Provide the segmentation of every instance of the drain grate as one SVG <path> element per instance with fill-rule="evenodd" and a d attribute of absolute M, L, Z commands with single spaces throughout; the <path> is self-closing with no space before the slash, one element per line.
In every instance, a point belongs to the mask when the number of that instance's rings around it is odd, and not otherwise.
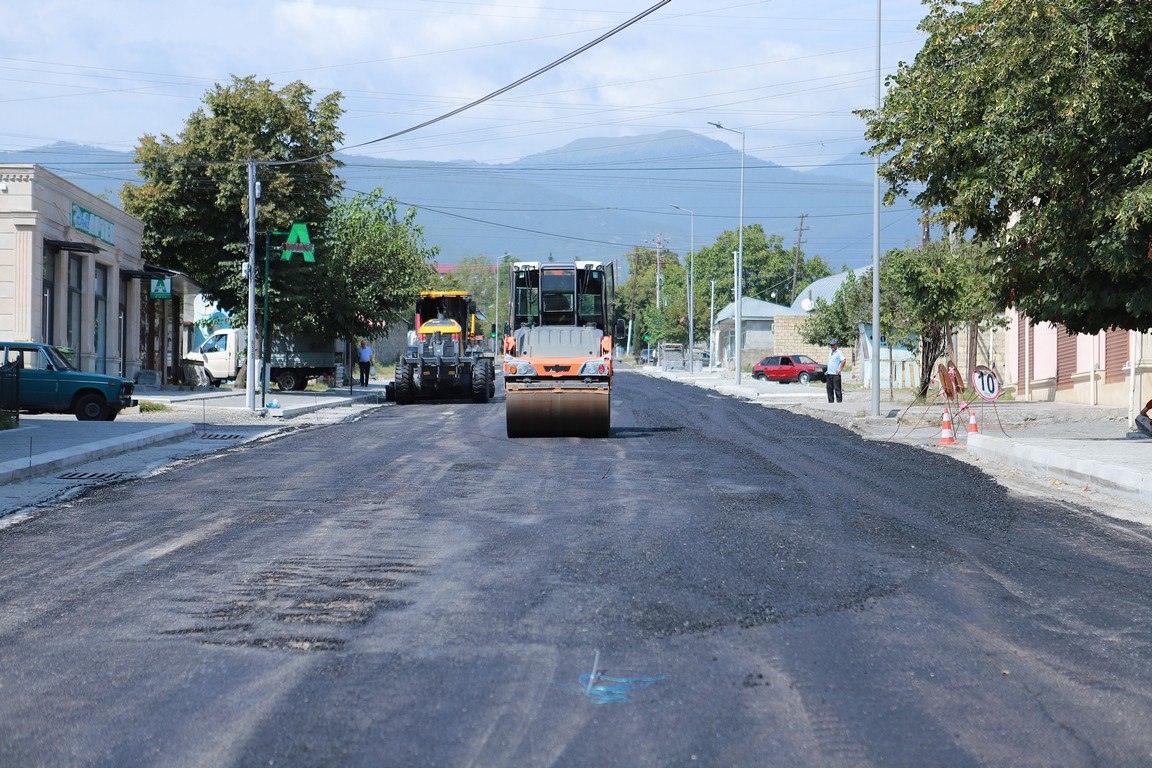
<path fill-rule="evenodd" d="M 210 440 L 235 440 L 242 439 L 243 435 L 239 434 L 217 433 L 206 433 L 201 435 L 201 439 Z"/>
<path fill-rule="evenodd" d="M 132 476 L 126 473 L 118 472 L 69 472 L 59 476 L 59 479 L 68 480 L 91 480 L 95 481 L 114 480 Z"/>

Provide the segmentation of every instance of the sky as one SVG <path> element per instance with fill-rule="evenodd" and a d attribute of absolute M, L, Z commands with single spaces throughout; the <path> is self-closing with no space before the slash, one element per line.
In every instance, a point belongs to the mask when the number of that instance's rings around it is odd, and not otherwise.
<path fill-rule="evenodd" d="M 0 9 L 0 151 L 28 149 L 61 141 L 131 151 L 144 134 L 176 136 L 209 89 L 236 76 L 255 75 L 279 86 L 299 80 L 323 94 L 342 93 L 344 146 L 350 153 L 402 160 L 509 162 L 583 138 L 639 136 L 674 129 L 690 130 L 741 147 L 740 135 L 709 126 L 712 121 L 743 133 L 746 153 L 802 171 L 841 158 L 862 146 L 862 123 L 851 111 L 876 105 L 876 13 L 881 0 L 673 0 L 615 35 L 511 91 L 436 124 L 392 139 L 376 141 L 456 110 L 566 56 L 655 5 L 657 0 L 331 0 L 200 0 L 177 3 L 154 0 L 7 0 Z M 924 38 L 916 28 L 925 11 L 918 0 L 882 0 L 881 70 L 886 75 L 914 57 Z"/>

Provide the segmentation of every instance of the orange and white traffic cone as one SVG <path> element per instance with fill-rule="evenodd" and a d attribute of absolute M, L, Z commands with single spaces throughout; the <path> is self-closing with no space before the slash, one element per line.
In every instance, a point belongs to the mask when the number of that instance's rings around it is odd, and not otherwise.
<path fill-rule="evenodd" d="M 979 432 L 977 421 L 973 410 L 970 409 L 969 411 L 968 434 L 978 434 Z"/>
<path fill-rule="evenodd" d="M 949 445 L 956 444 L 955 436 L 953 428 L 951 416 L 949 411 L 946 407 L 943 413 L 940 439 L 938 445 Z"/>

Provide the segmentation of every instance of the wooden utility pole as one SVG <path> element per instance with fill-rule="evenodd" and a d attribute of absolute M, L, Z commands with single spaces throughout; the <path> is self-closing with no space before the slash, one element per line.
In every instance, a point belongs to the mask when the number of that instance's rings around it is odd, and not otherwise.
<path fill-rule="evenodd" d="M 807 229 L 804 224 L 807 214 L 801 213 L 799 225 L 796 229 L 797 235 L 794 258 L 794 266 L 791 290 L 789 303 L 793 303 L 796 297 L 798 272 L 800 257 L 800 247 L 803 240 L 803 232 Z"/>

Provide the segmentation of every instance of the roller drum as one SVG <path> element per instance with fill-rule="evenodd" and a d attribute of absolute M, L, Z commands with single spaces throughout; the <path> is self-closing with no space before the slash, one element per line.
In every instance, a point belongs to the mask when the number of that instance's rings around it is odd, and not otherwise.
<path fill-rule="evenodd" d="M 506 421 L 508 438 L 535 437 L 586 437 L 593 438 L 608 437 L 610 429 L 610 392 L 609 388 L 587 389 L 518 389 L 508 388 L 506 392 Z"/>

